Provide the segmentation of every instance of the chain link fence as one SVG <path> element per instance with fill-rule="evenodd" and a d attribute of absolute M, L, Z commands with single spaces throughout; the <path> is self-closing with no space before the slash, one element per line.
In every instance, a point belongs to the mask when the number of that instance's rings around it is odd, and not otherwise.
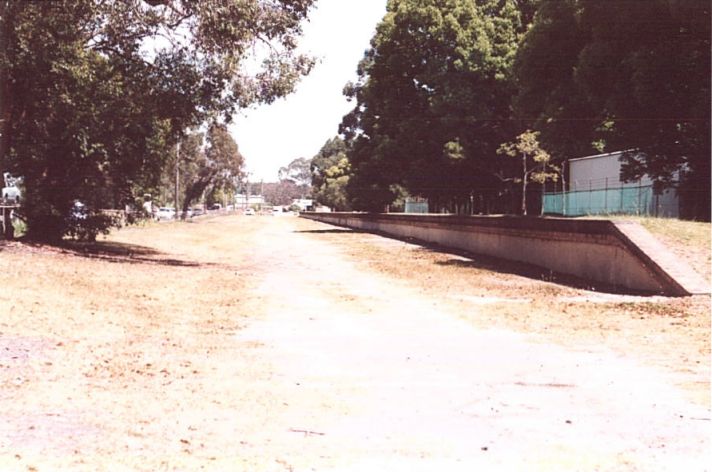
<path fill-rule="evenodd" d="M 543 197 L 544 213 L 568 216 L 576 216 L 618 214 L 670 217 L 679 217 L 679 200 L 677 196 L 677 189 L 673 188 L 664 189 L 660 194 L 654 192 L 653 185 L 638 185 L 603 189 L 545 193 Z"/>

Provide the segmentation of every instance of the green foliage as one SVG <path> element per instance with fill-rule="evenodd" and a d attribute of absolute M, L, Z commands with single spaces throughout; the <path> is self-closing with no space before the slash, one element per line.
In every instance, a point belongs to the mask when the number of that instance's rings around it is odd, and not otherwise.
<path fill-rule="evenodd" d="M 633 150 L 624 156 L 623 177 L 633 180 L 645 174 L 656 180 L 667 183 L 682 165 L 689 170 L 680 190 L 689 215 L 709 219 L 710 179 L 710 4 L 702 0 L 667 0 L 602 2 L 598 0 L 542 0 L 535 22 L 525 38 L 518 54 L 516 70 L 520 91 L 515 102 L 520 115 L 542 133 L 542 141 L 558 159 L 585 155 L 593 151 Z"/>
<path fill-rule="evenodd" d="M 502 144 L 496 153 L 515 158 L 521 158 L 522 165 L 521 178 L 515 178 L 515 182 L 522 182 L 522 199 L 521 210 L 523 215 L 527 215 L 527 206 L 526 202 L 527 190 L 527 183 L 531 181 L 542 184 L 549 180 L 557 181 L 561 168 L 550 163 L 551 157 L 549 153 L 541 148 L 538 140 L 539 132 L 535 132 L 528 130 L 517 136 L 516 141 Z"/>
<path fill-rule="evenodd" d="M 161 175 L 175 154 L 174 147 L 186 129 L 222 119 L 227 121 L 236 109 L 260 102 L 268 102 L 291 91 L 296 80 L 311 69 L 312 60 L 296 53 L 296 39 L 313 0 L 201 0 L 144 1 L 140 0 L 60 0 L 49 2 L 17 2 L 2 0 L 0 4 L 0 160 L 3 169 L 24 177 L 26 191 L 23 206 L 30 237 L 56 241 L 66 234 L 74 234 L 67 220 L 75 200 L 85 203 L 89 215 L 100 215 L 99 208 L 120 208 L 145 192 L 154 193 L 160 185 Z M 253 54 L 264 60 L 257 68 Z"/>
<path fill-rule="evenodd" d="M 310 186 L 312 177 L 310 168 L 311 164 L 311 160 L 303 157 L 292 160 L 287 166 L 279 168 L 278 175 L 279 181 L 289 180 L 293 182 L 298 186 Z"/>
<path fill-rule="evenodd" d="M 202 144 L 202 135 L 197 133 L 189 136 L 183 140 L 184 144 L 178 157 L 182 171 L 181 176 L 184 187 L 184 197 L 182 207 L 184 215 L 194 201 L 207 193 L 209 204 L 214 201 L 221 203 L 225 200 L 233 201 L 232 195 L 227 194 L 234 188 L 243 175 L 244 158 L 240 153 L 237 145 L 224 124 L 214 123 L 209 129 L 207 135 L 207 147 L 203 151 Z"/>
<path fill-rule="evenodd" d="M 371 47 L 359 66 L 359 81 L 345 87 L 345 93 L 357 103 L 354 110 L 344 118 L 341 128 L 350 144 L 350 162 L 353 174 L 347 186 L 357 209 L 379 210 L 396 198 L 392 185 L 401 185 L 411 193 L 427 197 L 434 201 L 469 202 L 474 193 L 493 199 L 502 186 L 496 177 L 499 161 L 493 158 L 500 143 L 517 131 L 510 117 L 510 98 L 514 90 L 511 69 L 519 40 L 526 27 L 524 21 L 531 13 L 532 2 L 481 0 L 393 0 L 388 3 L 387 14 L 379 25 Z"/>
<path fill-rule="evenodd" d="M 305 198 L 309 192 L 309 187 L 305 186 L 300 186 L 290 180 L 279 180 L 281 181 L 261 184 L 262 192 L 266 202 L 273 205 L 290 205 L 294 199 Z"/>
<path fill-rule="evenodd" d="M 311 161 L 312 186 L 314 199 L 320 204 L 328 206 L 338 211 L 346 211 L 351 210 L 351 202 L 347 190 L 351 176 L 351 166 L 347 154 L 347 146 L 343 139 L 337 136 L 324 144 L 319 152 Z"/>

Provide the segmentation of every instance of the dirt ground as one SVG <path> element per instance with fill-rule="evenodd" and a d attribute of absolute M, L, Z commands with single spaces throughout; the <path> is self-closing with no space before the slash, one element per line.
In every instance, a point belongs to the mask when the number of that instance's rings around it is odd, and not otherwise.
<path fill-rule="evenodd" d="M 96 246 L 56 248 L 0 242 L 0 470 L 321 470 L 708 470 L 710 462 L 710 297 L 673 298 L 625 296 L 586 290 L 529 267 L 455 254 L 291 217 L 234 217 L 127 228 Z"/>

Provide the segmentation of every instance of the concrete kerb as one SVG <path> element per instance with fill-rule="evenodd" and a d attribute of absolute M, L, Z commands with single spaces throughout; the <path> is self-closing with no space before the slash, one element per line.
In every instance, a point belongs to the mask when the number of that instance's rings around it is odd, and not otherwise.
<path fill-rule="evenodd" d="M 379 232 L 393 236 L 410 238 L 468 252 L 536 265 L 554 271 L 634 291 L 679 296 L 710 293 L 710 287 L 686 264 L 675 257 L 639 224 L 630 222 L 613 222 L 609 220 L 574 220 L 562 218 L 519 217 L 507 216 L 471 216 L 346 213 L 302 213 L 306 218 L 347 227 Z"/>

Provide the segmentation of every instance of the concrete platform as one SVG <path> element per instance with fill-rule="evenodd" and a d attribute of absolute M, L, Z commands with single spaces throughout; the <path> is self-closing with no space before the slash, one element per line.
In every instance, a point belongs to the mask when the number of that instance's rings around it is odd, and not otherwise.
<path fill-rule="evenodd" d="M 572 275 L 626 290 L 671 296 L 684 296 L 710 293 L 710 287 L 688 264 L 677 258 L 642 226 L 633 222 L 615 222 L 608 220 L 576 220 L 561 218 L 518 217 L 508 216 L 473 216 L 351 213 L 302 213 L 304 217 L 327 223 L 370 231 L 377 231 L 398 237 L 406 237 L 480 254 L 537 265 L 560 273 Z"/>

